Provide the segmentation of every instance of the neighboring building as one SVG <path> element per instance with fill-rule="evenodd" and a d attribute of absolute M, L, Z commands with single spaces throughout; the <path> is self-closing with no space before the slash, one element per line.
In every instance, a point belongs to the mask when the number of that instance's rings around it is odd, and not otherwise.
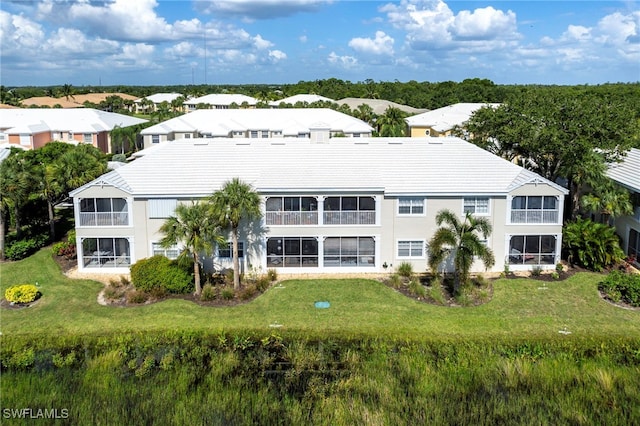
<path fill-rule="evenodd" d="M 231 179 L 237 177 L 253 186 L 261 197 L 264 217 L 254 222 L 240 236 L 243 268 L 274 269 L 281 273 L 304 273 L 385 272 L 405 261 L 412 263 L 416 272 L 427 269 L 428 251 L 426 244 L 436 231 L 435 215 L 442 209 L 450 209 L 461 217 L 467 212 L 488 218 L 494 230 L 485 243 L 494 251 L 496 263 L 492 271 L 503 271 L 506 263 L 512 271 L 536 268 L 553 269 L 560 258 L 564 198 L 568 191 L 560 186 L 460 139 L 363 138 L 359 139 L 333 139 L 326 143 L 315 143 L 310 140 L 275 139 L 267 142 L 244 139 L 190 139 L 156 146 L 147 154 L 73 191 L 79 270 L 124 273 L 138 260 L 160 253 L 175 258 L 180 247 L 162 248 L 160 227 L 180 203 L 188 203 L 208 197 Z M 231 262 L 228 246 L 223 246 L 204 261 L 207 269 L 229 267 Z M 472 269 L 479 272 L 485 269 L 478 263 Z"/>
<path fill-rule="evenodd" d="M 157 110 L 159 105 L 165 102 L 170 106 L 173 101 L 184 96 L 179 93 L 158 93 L 138 99 L 134 100 L 136 112 L 141 113 L 149 113 Z M 184 107 L 182 104 L 180 107 L 180 111 L 182 111 Z M 144 101 L 148 101 L 148 103 Z"/>
<path fill-rule="evenodd" d="M 430 111 L 404 119 L 409 127 L 409 135 L 412 137 L 434 137 L 451 136 L 453 129 L 457 126 L 461 126 L 478 110 L 483 107 L 496 107 L 500 104 L 478 103 L 459 103 Z"/>
<path fill-rule="evenodd" d="M 148 121 L 125 115 L 86 108 L 57 109 L 0 109 L 0 144 L 7 143 L 11 146 L 18 146 L 29 149 L 36 149 L 52 141 L 61 141 L 75 144 L 82 143 L 91 144 L 106 153 L 111 153 L 111 144 L 110 131 L 117 127 L 126 127 L 143 123 Z"/>
<path fill-rule="evenodd" d="M 389 107 L 397 108 L 406 113 L 411 114 L 418 114 L 428 111 L 425 109 L 420 109 L 382 99 L 349 98 L 344 98 L 335 102 L 341 105 L 347 105 L 352 110 L 356 110 L 361 104 L 369 105 L 376 115 L 383 115 Z"/>
<path fill-rule="evenodd" d="M 309 138 L 319 142 L 338 135 L 348 137 L 370 137 L 374 129 L 361 120 L 330 109 L 296 108 L 285 109 L 248 109 L 200 110 L 171 119 L 142 130 L 145 148 L 164 142 L 186 138 L 242 138 L 261 139 L 284 138 Z"/>
<path fill-rule="evenodd" d="M 254 108 L 258 102 L 258 100 L 252 97 L 240 94 L 211 94 L 191 99 L 189 99 L 183 103 L 188 113 L 199 109 L 229 109 L 234 105 L 240 108 Z"/>
<path fill-rule="evenodd" d="M 51 97 L 35 97 L 22 100 L 21 103 L 24 107 L 47 107 L 52 108 L 58 106 L 62 108 L 79 108 L 84 107 L 84 103 L 88 101 L 93 104 L 98 104 L 103 101 L 108 97 L 115 96 L 119 97 L 126 101 L 133 101 L 137 98 L 132 95 L 120 93 L 89 93 L 87 94 L 74 94 L 67 99 L 65 96 L 57 98 Z"/>
<path fill-rule="evenodd" d="M 618 234 L 622 240 L 622 246 L 625 252 L 629 256 L 635 256 L 637 264 L 640 264 L 640 149 L 633 148 L 627 154 L 623 162 L 612 165 L 606 173 L 613 180 L 625 188 L 630 192 L 632 202 L 634 210 L 633 216 L 626 216 L 615 218 L 615 226 Z"/>
<path fill-rule="evenodd" d="M 298 94 L 278 100 L 269 102 L 269 105 L 275 108 L 279 107 L 282 104 L 288 104 L 294 106 L 297 104 L 304 104 L 308 105 L 317 102 L 325 102 L 336 103 L 336 101 L 332 99 L 325 97 L 313 94 Z"/>

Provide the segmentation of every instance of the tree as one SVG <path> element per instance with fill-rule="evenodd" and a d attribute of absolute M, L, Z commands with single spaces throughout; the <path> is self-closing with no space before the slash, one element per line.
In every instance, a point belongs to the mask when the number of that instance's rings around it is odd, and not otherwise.
<path fill-rule="evenodd" d="M 29 200 L 33 192 L 34 182 L 34 165 L 24 151 L 13 151 L 0 165 L 0 223 L 1 231 L 0 242 L 2 257 L 4 257 L 4 233 L 5 223 L 4 219 L 6 214 L 12 211 L 14 223 L 18 240 L 22 235 L 22 210 Z"/>
<path fill-rule="evenodd" d="M 224 243 L 224 238 L 219 234 L 220 226 L 212 218 L 210 214 L 210 206 L 206 203 L 194 203 L 190 205 L 186 204 L 179 204 L 175 210 L 175 215 L 168 218 L 163 224 L 159 230 L 165 235 L 159 243 L 166 248 L 179 244 L 183 246 L 183 250 L 180 256 L 188 256 L 193 259 L 194 267 L 195 295 L 199 296 L 202 290 L 200 272 L 200 253 L 203 252 L 209 256 L 212 252 L 212 243 Z"/>
<path fill-rule="evenodd" d="M 430 254 L 429 265 L 433 272 L 437 273 L 438 266 L 452 256 L 454 268 L 454 293 L 459 294 L 462 285 L 468 282 L 470 268 L 477 256 L 487 268 L 494 265 L 495 261 L 493 253 L 481 240 L 479 235 L 486 239 L 492 230 L 490 223 L 486 218 L 478 218 L 467 212 L 464 221 L 460 221 L 454 213 L 448 210 L 440 210 L 436 217 L 436 223 L 439 227 L 428 244 Z"/>
<path fill-rule="evenodd" d="M 584 195 L 581 199 L 581 206 L 588 211 L 600 214 L 602 223 L 609 223 L 609 219 L 618 217 L 624 215 L 629 215 L 633 214 L 633 205 L 630 198 L 629 192 L 620 186 L 616 184 L 611 180 L 607 180 L 599 185 L 595 186 L 592 192 Z"/>
<path fill-rule="evenodd" d="M 406 114 L 398 108 L 392 107 L 391 106 L 386 109 L 384 114 L 377 119 L 379 136 L 388 137 L 397 137 L 405 135 L 406 124 L 404 120 Z"/>
<path fill-rule="evenodd" d="M 366 104 L 360 104 L 352 113 L 355 117 L 367 123 L 373 127 L 375 124 L 376 119 L 376 115 L 373 109 L 370 105 Z"/>
<path fill-rule="evenodd" d="M 217 222 L 231 230 L 232 238 L 232 251 L 234 274 L 234 289 L 238 290 L 240 286 L 240 273 L 238 251 L 238 237 L 240 225 L 242 220 L 250 221 L 260 218 L 262 215 L 260 207 L 261 202 L 258 193 L 248 184 L 242 181 L 238 178 L 234 178 L 226 182 L 221 189 L 213 194 L 210 199 L 212 203 L 213 213 Z"/>
<path fill-rule="evenodd" d="M 64 84 L 61 89 L 61 96 L 65 97 L 68 102 L 70 97 L 75 100 L 73 86 L 70 84 Z"/>
<path fill-rule="evenodd" d="M 591 178 L 586 175 L 596 170 L 600 173 L 604 172 L 606 163 L 618 160 L 626 151 L 637 143 L 640 133 L 638 120 L 632 104 L 616 95 L 601 91 L 572 88 L 535 88 L 525 90 L 509 99 L 495 110 L 481 110 L 477 120 L 474 114 L 469 123 L 469 128 L 474 135 L 473 142 L 486 149 L 498 153 L 508 159 L 518 158 L 523 166 L 538 173 L 551 181 L 565 180 L 570 193 L 569 199 L 571 206 L 566 211 L 572 218 L 576 217 L 580 209 L 580 197 Z"/>
<path fill-rule="evenodd" d="M 125 127 L 115 126 L 111 132 L 111 139 L 113 150 L 116 151 L 120 150 L 123 155 L 125 153 L 125 149 L 129 150 L 136 146 L 135 145 L 137 134 L 137 126 L 129 126 Z"/>

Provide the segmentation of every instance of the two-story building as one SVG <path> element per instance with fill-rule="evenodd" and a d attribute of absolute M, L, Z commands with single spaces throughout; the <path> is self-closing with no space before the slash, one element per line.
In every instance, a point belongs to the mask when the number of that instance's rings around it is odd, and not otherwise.
<path fill-rule="evenodd" d="M 635 257 L 637 265 L 640 265 L 640 149 L 633 148 L 627 154 L 623 162 L 614 164 L 608 169 L 607 174 L 610 178 L 625 188 L 630 192 L 633 209 L 633 215 L 619 217 L 615 219 L 615 225 L 617 233 L 622 238 L 622 246 L 626 254 L 630 257 Z"/>
<path fill-rule="evenodd" d="M 451 136 L 454 129 L 458 126 L 463 126 L 477 110 L 483 107 L 496 107 L 500 104 L 478 103 L 459 103 L 447 106 L 412 116 L 405 119 L 408 127 L 409 136 L 414 137 L 444 137 Z"/>
<path fill-rule="evenodd" d="M 204 109 L 170 119 L 145 129 L 139 133 L 143 136 L 145 148 L 169 141 L 185 138 L 240 138 L 263 139 L 298 138 L 322 141 L 336 136 L 351 137 L 370 137 L 374 129 L 363 121 L 349 115 L 327 108 L 287 108 L 283 109 Z"/>
<path fill-rule="evenodd" d="M 258 100 L 249 96 L 241 94 L 209 94 L 202 96 L 189 99 L 184 102 L 185 111 L 190 112 L 195 111 L 198 109 L 232 109 L 233 106 L 243 108 L 254 108 L 258 102 Z"/>
<path fill-rule="evenodd" d="M 107 112 L 89 108 L 70 108 L 66 109 L 0 109 L 0 145 L 5 143 L 9 146 L 19 146 L 26 149 L 36 149 L 52 141 L 60 141 L 75 144 L 83 143 L 90 144 L 106 153 L 111 153 L 112 149 L 110 132 L 117 127 L 127 127 L 147 122 L 147 120 L 137 118 L 121 114 Z"/>
<path fill-rule="evenodd" d="M 137 260 L 159 254 L 177 257 L 180 247 L 160 248 L 161 224 L 173 214 L 177 204 L 195 202 L 209 196 L 235 176 L 252 185 L 261 196 L 263 218 L 245 226 L 241 238 L 241 257 L 244 268 L 275 269 L 282 273 L 382 272 L 402 262 L 410 262 L 418 272 L 427 269 L 428 251 L 427 243 L 436 230 L 435 215 L 442 209 L 450 209 L 461 217 L 467 212 L 489 219 L 494 230 L 485 243 L 494 251 L 496 263 L 492 271 L 502 271 L 507 263 L 511 270 L 527 270 L 535 267 L 553 268 L 560 259 L 564 188 L 458 138 L 418 140 L 409 138 L 370 138 L 324 141 L 274 139 L 267 142 L 245 139 L 198 139 L 182 140 L 154 147 L 149 153 L 73 191 L 79 270 L 124 273 Z M 204 266 L 230 265 L 230 250 L 225 246 L 218 249 Z"/>

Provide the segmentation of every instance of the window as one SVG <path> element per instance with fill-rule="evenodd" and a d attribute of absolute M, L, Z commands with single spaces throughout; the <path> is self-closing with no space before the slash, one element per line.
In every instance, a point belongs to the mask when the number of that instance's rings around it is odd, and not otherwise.
<path fill-rule="evenodd" d="M 376 203 L 374 197 L 366 196 L 359 197 L 355 196 L 346 196 L 342 197 L 327 197 L 324 202 L 324 224 L 331 225 L 336 225 L 340 224 L 345 225 L 361 224 L 374 225 L 376 220 L 376 211 L 375 213 Z"/>
<path fill-rule="evenodd" d="M 177 245 L 173 245 L 168 248 L 164 248 L 158 243 L 152 243 L 152 256 L 161 255 L 173 260 L 177 258 L 180 254 L 180 250 Z"/>
<path fill-rule="evenodd" d="M 556 245 L 557 237 L 554 235 L 520 235 L 516 236 L 511 236 L 509 244 L 509 264 L 519 264 L 538 265 L 547 264 L 551 265 L 556 263 Z"/>
<path fill-rule="evenodd" d="M 120 198 L 85 198 L 80 200 L 80 226 L 126 226 L 129 224 L 128 217 L 128 209 L 126 199 Z"/>
<path fill-rule="evenodd" d="M 559 219 L 559 204 L 558 199 L 554 196 L 516 196 L 512 198 L 511 209 L 511 223 L 558 223 Z"/>
<path fill-rule="evenodd" d="M 185 133 L 184 136 L 185 139 L 189 139 L 193 136 L 189 133 Z"/>
<path fill-rule="evenodd" d="M 267 267 L 318 267 L 318 242 L 316 238 L 308 237 L 292 237 L 287 238 L 276 237 L 267 239 Z"/>
<path fill-rule="evenodd" d="M 69 141 L 73 141 L 74 140 L 74 136 L 72 132 L 68 132 L 67 137 Z"/>
<path fill-rule="evenodd" d="M 397 258 L 424 258 L 424 252 L 425 244 L 424 240 L 402 240 L 398 241 L 397 248 Z"/>
<path fill-rule="evenodd" d="M 129 267 L 131 263 L 129 241 L 125 238 L 84 238 L 81 243 L 82 245 L 82 263 L 85 268 L 102 268 Z"/>
<path fill-rule="evenodd" d="M 269 132 L 267 130 L 263 130 L 262 132 L 261 130 L 261 137 L 264 138 L 269 138 Z"/>
<path fill-rule="evenodd" d="M 265 219 L 267 225 L 313 225 L 318 224 L 318 203 L 316 197 L 268 197 L 266 201 L 266 215 Z"/>
<path fill-rule="evenodd" d="M 158 135 L 152 135 L 152 143 L 154 144 L 158 144 L 160 141 L 160 136 Z"/>
<path fill-rule="evenodd" d="M 325 239 L 324 244 L 324 267 L 375 267 L 375 240 L 371 237 L 330 237 Z"/>
<path fill-rule="evenodd" d="M 232 242 L 227 242 L 227 245 L 219 246 L 218 251 L 218 258 L 231 259 L 233 258 L 232 252 L 233 254 Z M 244 256 L 244 244 L 241 240 L 238 243 L 238 258 L 243 260 Z"/>
<path fill-rule="evenodd" d="M 468 198 L 464 198 L 463 205 L 463 210 L 465 214 L 468 213 L 479 215 L 489 215 L 489 197 L 470 197 Z"/>
<path fill-rule="evenodd" d="M 424 198 L 398 198 L 398 215 L 424 215 Z"/>
<path fill-rule="evenodd" d="M 92 134 L 88 133 L 84 133 L 83 136 L 83 143 L 92 144 L 93 142 L 93 138 Z"/>
<path fill-rule="evenodd" d="M 258 131 L 256 130 L 251 130 L 250 133 L 250 138 L 258 138 Z"/>
<path fill-rule="evenodd" d="M 430 129 L 426 129 L 425 131 L 425 135 L 428 136 L 430 136 Z"/>
<path fill-rule="evenodd" d="M 167 218 L 173 215 L 175 211 L 177 204 L 177 199 L 148 199 L 148 214 L 149 218 Z"/>

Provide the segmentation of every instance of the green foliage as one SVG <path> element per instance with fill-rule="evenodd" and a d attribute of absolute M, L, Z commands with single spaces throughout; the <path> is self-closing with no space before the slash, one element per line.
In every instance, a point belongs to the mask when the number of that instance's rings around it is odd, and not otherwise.
<path fill-rule="evenodd" d="M 624 273 L 620 271 L 612 271 L 599 285 L 599 290 L 605 294 L 610 299 L 615 302 L 622 301 L 636 307 L 640 307 L 640 274 L 628 273 Z"/>
<path fill-rule="evenodd" d="M 250 299 L 256 295 L 258 291 L 255 285 L 246 285 L 239 293 L 239 295 L 240 299 L 245 301 Z"/>
<path fill-rule="evenodd" d="M 256 280 L 255 284 L 257 291 L 262 293 L 263 292 L 267 290 L 273 281 L 267 276 L 261 276 Z"/>
<path fill-rule="evenodd" d="M 409 285 L 409 291 L 414 295 L 418 297 L 425 297 L 426 295 L 426 291 L 425 287 L 421 284 L 419 280 L 415 278 L 414 278 L 410 280 Z"/>
<path fill-rule="evenodd" d="M 541 276 L 542 272 L 542 267 L 538 265 L 534 265 L 531 270 L 531 276 L 536 277 L 537 277 Z"/>
<path fill-rule="evenodd" d="M 9 260 L 20 260 L 28 257 L 47 244 L 47 236 L 35 236 L 37 237 L 13 241 L 14 242 L 9 243 L 5 250 L 5 257 Z"/>
<path fill-rule="evenodd" d="M 271 269 L 267 270 L 267 276 L 270 281 L 273 282 L 277 281 L 277 276 L 278 278 L 277 271 L 274 269 Z"/>
<path fill-rule="evenodd" d="M 395 273 L 390 276 L 390 281 L 393 288 L 398 289 L 400 288 L 402 284 L 402 280 L 399 274 L 397 273 Z"/>
<path fill-rule="evenodd" d="M 15 303 L 30 303 L 34 301 L 39 298 L 41 294 L 35 285 L 31 284 L 19 284 L 9 287 L 5 292 L 5 299 L 10 302 Z"/>
<path fill-rule="evenodd" d="M 221 297 L 225 300 L 230 300 L 234 299 L 235 296 L 235 292 L 233 288 L 231 287 L 225 286 L 221 291 Z"/>
<path fill-rule="evenodd" d="M 126 162 L 127 158 L 125 154 L 114 154 L 112 157 L 112 161 L 117 162 Z"/>
<path fill-rule="evenodd" d="M 407 262 L 402 262 L 397 268 L 396 273 L 402 277 L 408 278 L 412 276 L 413 274 L 413 267 L 411 263 Z"/>
<path fill-rule="evenodd" d="M 207 284 L 203 286 L 202 292 L 200 298 L 201 301 L 212 301 L 216 299 L 217 298 L 217 294 L 216 290 L 214 286 L 210 284 Z"/>
<path fill-rule="evenodd" d="M 193 288 L 193 280 L 190 274 L 178 264 L 161 255 L 157 255 L 150 258 L 140 260 L 130 267 L 132 282 L 135 288 L 142 291 L 151 292 L 160 289 L 164 289 L 170 293 L 179 293 L 177 294 L 189 293 Z"/>
<path fill-rule="evenodd" d="M 567 258 L 570 263 L 577 264 L 587 269 L 595 271 L 601 271 L 618 263 L 624 258 L 624 253 L 621 248 L 619 239 L 615 232 L 615 228 L 586 219 L 579 218 L 574 221 L 566 224 L 563 230 L 563 247 L 567 254 Z"/>
<path fill-rule="evenodd" d="M 126 294 L 126 299 L 128 303 L 135 304 L 141 304 L 147 301 L 149 297 L 149 294 L 144 291 L 135 289 L 134 290 L 128 291 Z"/>

